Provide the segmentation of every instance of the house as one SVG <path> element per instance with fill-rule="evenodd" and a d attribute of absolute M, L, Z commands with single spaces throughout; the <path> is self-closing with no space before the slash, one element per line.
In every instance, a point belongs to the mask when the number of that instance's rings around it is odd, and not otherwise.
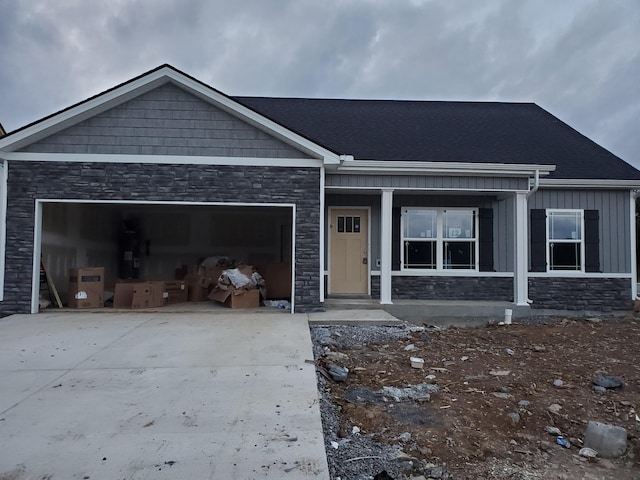
<path fill-rule="evenodd" d="M 38 312 L 39 268 L 41 255 L 52 272 L 63 280 L 67 267 L 104 264 L 108 279 L 117 277 L 119 228 L 134 219 L 142 230 L 140 272 L 146 278 L 171 278 L 176 267 L 207 254 L 224 254 L 258 264 L 271 261 L 292 262 L 292 307 L 295 312 L 321 311 L 328 296 L 370 296 L 384 305 L 402 299 L 491 300 L 542 308 L 593 310 L 627 309 L 636 296 L 635 223 L 635 192 L 640 186 L 640 172 L 536 105 L 525 103 L 398 101 L 231 97 L 166 64 L 116 87 L 17 130 L 0 139 L 2 166 L 0 312 Z"/>

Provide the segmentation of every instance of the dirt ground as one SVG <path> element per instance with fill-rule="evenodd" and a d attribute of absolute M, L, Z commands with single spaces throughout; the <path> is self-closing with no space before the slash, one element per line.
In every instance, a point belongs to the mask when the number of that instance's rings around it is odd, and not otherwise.
<path fill-rule="evenodd" d="M 534 324 L 491 325 L 483 327 L 438 329 L 412 326 L 361 336 L 359 330 L 372 327 L 323 327 L 322 335 L 315 335 L 321 397 L 327 404 L 323 417 L 330 468 L 334 479 L 387 478 L 499 479 L 640 479 L 638 440 L 640 433 L 640 344 L 640 319 L 630 315 L 624 318 L 578 319 L 552 318 L 538 321 Z M 629 449 L 622 458 L 611 460 L 597 458 L 591 460 L 578 455 L 589 420 L 621 426 L 627 430 Z M 407 388 L 425 383 L 437 386 L 429 401 L 397 401 L 392 394 L 380 393 L 383 387 Z M 624 380 L 624 387 L 600 393 L 594 390 L 592 380 L 596 374 L 614 375 Z M 350 371 L 345 382 L 334 382 L 326 373 L 331 364 L 347 367 Z M 565 449 L 556 442 L 556 436 L 545 431 L 548 426 L 557 427 L 572 445 Z M 423 369 L 412 367 L 410 356 L 424 359 Z M 327 407 L 336 415 L 335 426 L 327 418 Z M 382 445 L 381 450 L 373 452 L 371 445 Z M 367 448 L 355 448 L 366 439 Z"/>

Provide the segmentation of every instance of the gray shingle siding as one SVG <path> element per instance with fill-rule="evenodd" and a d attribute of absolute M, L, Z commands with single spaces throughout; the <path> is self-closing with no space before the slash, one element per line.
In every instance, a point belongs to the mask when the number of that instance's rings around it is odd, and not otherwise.
<path fill-rule="evenodd" d="M 296 149 L 286 143 L 171 84 L 167 83 L 149 92 L 23 148 L 22 152 L 96 154 L 208 156 L 286 158 L 311 158 L 306 154 Z"/>
<path fill-rule="evenodd" d="M 211 166 L 140 164 L 45 162 L 9 162 L 9 182 L 8 187 L 6 260 L 4 301 L 0 305 L 0 311 L 7 313 L 26 313 L 30 311 L 33 251 L 35 199 L 110 200 L 125 200 L 207 202 L 286 203 L 296 204 L 295 305 L 297 312 L 322 310 L 319 298 L 319 228 L 320 206 L 319 201 L 320 171 L 316 168 Z"/>
<path fill-rule="evenodd" d="M 549 208 L 568 209 L 587 209 L 599 211 L 600 255 L 600 266 L 603 273 L 630 273 L 631 269 L 630 223 L 630 196 L 629 191 L 619 190 L 579 190 L 541 189 L 529 199 L 529 209 L 545 209 Z"/>
<path fill-rule="evenodd" d="M 410 175 L 358 175 L 326 174 L 326 187 L 386 188 L 454 189 L 473 190 L 528 190 L 528 178 L 504 177 L 456 176 L 432 176 Z"/>

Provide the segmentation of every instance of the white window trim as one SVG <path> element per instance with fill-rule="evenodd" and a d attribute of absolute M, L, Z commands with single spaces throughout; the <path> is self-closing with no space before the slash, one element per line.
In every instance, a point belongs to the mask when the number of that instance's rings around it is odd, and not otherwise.
<path fill-rule="evenodd" d="M 424 275 L 449 272 L 461 274 L 473 272 L 479 272 L 479 209 L 472 207 L 423 207 L 401 207 L 400 236 L 400 272 L 413 272 Z M 406 210 L 431 210 L 436 212 L 436 237 L 431 239 L 412 239 L 418 241 L 427 241 L 431 240 L 436 242 L 436 269 L 428 269 L 406 268 L 404 259 L 405 225 L 405 215 L 402 213 Z M 443 213 L 446 211 L 474 211 L 474 227 L 475 235 L 473 239 L 461 239 L 458 241 L 473 241 L 475 253 L 475 268 L 471 269 L 462 269 L 444 268 L 443 254 L 444 250 L 444 242 L 452 239 L 443 238 Z"/>
<path fill-rule="evenodd" d="M 547 272 L 556 275 L 565 275 L 572 272 L 578 274 L 585 273 L 585 240 L 584 209 L 546 209 L 546 256 Z M 552 213 L 580 213 L 580 230 L 581 228 L 580 242 L 581 268 L 574 270 L 552 270 L 551 266 L 550 243 L 578 243 L 574 240 L 550 240 L 550 221 Z"/>

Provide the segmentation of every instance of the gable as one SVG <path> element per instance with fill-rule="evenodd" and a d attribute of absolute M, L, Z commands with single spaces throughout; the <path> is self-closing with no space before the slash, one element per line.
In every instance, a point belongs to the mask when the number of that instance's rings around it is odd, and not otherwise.
<path fill-rule="evenodd" d="M 156 155 L 279 158 L 312 158 L 307 154 L 301 151 L 184 90 L 170 81 L 141 95 L 22 148 L 19 152 L 132 155 Z"/>

